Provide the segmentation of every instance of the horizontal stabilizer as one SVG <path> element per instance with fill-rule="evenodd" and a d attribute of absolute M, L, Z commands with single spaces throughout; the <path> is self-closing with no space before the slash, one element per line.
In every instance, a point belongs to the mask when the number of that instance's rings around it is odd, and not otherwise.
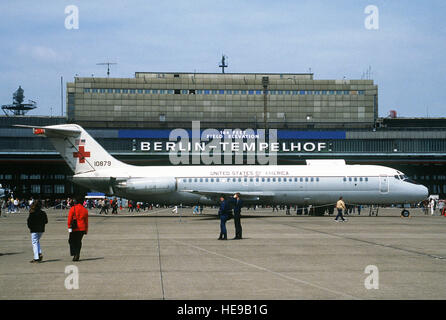
<path fill-rule="evenodd" d="M 76 137 L 80 135 L 81 134 L 81 130 L 80 129 L 72 128 L 63 128 L 51 126 L 40 126 L 18 125 L 14 125 L 15 127 L 32 128 L 35 135 L 40 135 L 46 137 Z"/>

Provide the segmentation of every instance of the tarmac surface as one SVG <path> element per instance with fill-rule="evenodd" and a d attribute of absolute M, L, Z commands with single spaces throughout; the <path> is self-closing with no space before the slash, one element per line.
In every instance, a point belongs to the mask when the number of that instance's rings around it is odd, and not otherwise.
<path fill-rule="evenodd" d="M 380 209 L 379 216 L 369 216 L 366 208 L 359 216 L 355 214 L 347 216 L 348 222 L 334 222 L 334 215 L 321 217 L 286 215 L 284 211 L 273 213 L 268 209 L 242 211 L 243 240 L 234 240 L 234 222 L 227 221 L 228 241 L 218 241 L 219 221 L 216 216 L 216 209 L 206 208 L 202 215 L 192 215 L 192 209 L 181 209 L 180 214 L 172 214 L 169 208 L 130 214 L 125 210 L 116 215 L 100 215 L 93 208 L 89 216 L 89 233 L 84 237 L 80 262 L 73 262 L 69 256 L 68 235 L 66 223 L 67 210 L 47 210 L 49 221 L 41 241 L 44 256 L 42 263 L 31 264 L 32 250 L 30 234 L 26 224 L 27 212 L 0 216 L 0 300 L 6 300 L 127 299 L 172 300 L 214 300 L 249 300 L 384 299 L 446 299 L 446 217 L 424 215 L 420 209 L 411 209 L 411 218 L 400 218 L 400 209 Z"/>

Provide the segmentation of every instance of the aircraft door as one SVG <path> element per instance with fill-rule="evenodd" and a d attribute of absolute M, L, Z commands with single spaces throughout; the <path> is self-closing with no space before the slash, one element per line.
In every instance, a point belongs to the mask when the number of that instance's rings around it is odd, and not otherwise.
<path fill-rule="evenodd" d="M 389 179 L 387 175 L 380 175 L 379 180 L 379 184 L 380 192 L 383 193 L 388 193 L 389 191 Z"/>

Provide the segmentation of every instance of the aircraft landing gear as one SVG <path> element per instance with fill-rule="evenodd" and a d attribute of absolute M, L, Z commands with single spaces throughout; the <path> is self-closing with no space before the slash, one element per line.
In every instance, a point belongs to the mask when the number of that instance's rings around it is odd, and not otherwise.
<path fill-rule="evenodd" d="M 401 213 L 401 217 L 406 217 L 404 218 L 410 217 L 410 213 L 407 209 L 403 209 Z"/>

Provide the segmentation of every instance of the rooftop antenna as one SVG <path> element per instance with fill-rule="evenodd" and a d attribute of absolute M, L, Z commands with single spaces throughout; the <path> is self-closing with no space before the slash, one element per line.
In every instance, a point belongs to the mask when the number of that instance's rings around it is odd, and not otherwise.
<path fill-rule="evenodd" d="M 103 62 L 101 63 L 97 63 L 97 65 L 107 65 L 107 77 L 109 77 L 110 73 L 110 65 L 115 65 L 118 63 L 108 62 Z"/>
<path fill-rule="evenodd" d="M 223 53 L 221 63 L 219 66 L 221 69 L 222 67 L 222 72 L 224 75 L 225 71 L 224 73 L 224 68 L 228 67 L 227 63 L 226 65 L 225 63 L 225 59 L 227 59 L 227 55 L 226 57 Z"/>

